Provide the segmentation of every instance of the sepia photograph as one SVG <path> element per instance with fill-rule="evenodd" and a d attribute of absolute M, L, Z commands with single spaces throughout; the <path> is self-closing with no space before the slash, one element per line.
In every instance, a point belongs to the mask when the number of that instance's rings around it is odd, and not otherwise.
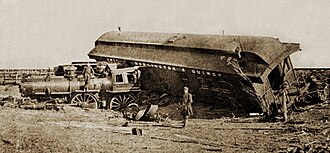
<path fill-rule="evenodd" d="M 330 107 L 329 103 L 330 81 L 330 4 L 325 0 L 239 0 L 235 1 L 225 0 L 117 0 L 0 0 L 0 152 L 39 153 L 53 152 L 134 153 L 157 152 L 161 153 L 192 152 L 196 153 L 233 152 L 330 153 Z"/>

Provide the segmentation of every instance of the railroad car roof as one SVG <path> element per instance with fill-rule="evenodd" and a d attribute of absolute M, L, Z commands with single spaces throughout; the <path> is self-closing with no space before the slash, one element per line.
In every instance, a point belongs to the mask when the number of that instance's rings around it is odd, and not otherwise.
<path fill-rule="evenodd" d="M 226 65 L 225 60 L 229 57 L 236 57 L 237 50 L 241 52 L 242 58 L 247 63 L 254 63 L 258 65 L 259 68 L 248 66 L 252 64 L 244 64 L 247 65 L 240 68 L 249 76 L 261 76 L 267 67 L 272 69 L 284 59 L 294 52 L 301 50 L 299 43 L 286 43 L 279 41 L 279 39 L 271 37 L 259 36 L 220 35 L 191 34 L 179 33 L 162 33 L 140 32 L 110 31 L 104 34 L 95 41 L 95 48 L 88 53 L 91 58 L 100 57 L 110 57 L 135 61 L 143 61 L 153 63 L 173 65 L 206 70 L 215 71 L 232 74 L 236 73 Z"/>
<path fill-rule="evenodd" d="M 197 48 L 217 50 L 233 52 L 239 44 L 243 52 L 247 52 L 254 53 L 261 57 L 265 62 L 269 64 L 273 62 L 274 58 L 280 56 L 284 52 L 288 52 L 292 53 L 300 50 L 299 43 L 284 43 L 280 41 L 277 38 L 260 36 L 250 36 L 228 35 L 216 35 L 194 34 L 170 33 L 159 33 L 137 32 L 112 31 L 104 34 L 96 40 L 99 42 L 114 42 L 137 43 L 144 44 L 169 46 L 180 47 Z"/>

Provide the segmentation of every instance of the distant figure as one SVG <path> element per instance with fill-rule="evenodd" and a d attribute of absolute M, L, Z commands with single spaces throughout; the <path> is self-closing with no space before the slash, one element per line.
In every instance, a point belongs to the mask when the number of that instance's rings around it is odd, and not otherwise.
<path fill-rule="evenodd" d="M 313 102 L 311 103 L 316 103 L 321 101 L 321 98 L 318 92 L 319 86 L 317 82 L 318 82 L 315 75 L 313 74 L 310 76 L 309 77 L 307 81 L 309 83 L 308 88 L 307 92 L 308 91 L 310 93 L 309 96 L 306 97 L 306 101 Z"/>
<path fill-rule="evenodd" d="M 183 123 L 183 127 L 186 127 L 188 123 L 189 116 L 192 115 L 193 115 L 192 105 L 193 101 L 192 96 L 188 91 L 189 91 L 188 87 L 184 87 L 184 91 L 182 105 L 182 114 L 184 119 Z"/>
<path fill-rule="evenodd" d="M 120 30 L 121 32 L 121 27 L 117 27 L 119 32 Z"/>
<path fill-rule="evenodd" d="M 108 63 L 100 62 L 98 63 L 97 64 L 97 65 L 95 69 L 95 75 L 96 75 L 100 78 L 102 78 L 107 77 L 110 71 L 111 71 L 108 65 L 106 64 Z"/>
<path fill-rule="evenodd" d="M 238 57 L 239 60 L 241 57 L 241 52 L 239 47 L 238 46 L 235 50 L 235 53 Z"/>
<path fill-rule="evenodd" d="M 87 66 L 84 67 L 83 71 L 82 75 L 83 74 L 85 81 L 85 85 L 84 90 L 87 90 L 88 88 L 88 84 L 90 83 L 90 79 L 94 76 L 94 71 L 90 64 L 88 63 L 87 62 Z"/>
<path fill-rule="evenodd" d="M 139 83 L 139 79 L 141 76 L 141 71 L 137 69 L 137 70 L 134 71 L 134 76 L 133 74 L 134 79 L 134 83 Z"/>

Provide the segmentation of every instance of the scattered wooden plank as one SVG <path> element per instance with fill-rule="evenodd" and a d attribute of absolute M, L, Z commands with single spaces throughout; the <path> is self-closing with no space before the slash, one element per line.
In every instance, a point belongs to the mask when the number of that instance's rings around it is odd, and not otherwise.
<path fill-rule="evenodd" d="M 168 138 L 153 136 L 149 137 L 152 139 L 162 140 L 165 141 L 169 141 L 183 143 L 197 143 L 193 141 L 181 140 L 176 139 L 172 138 Z"/>
<path fill-rule="evenodd" d="M 218 152 L 222 152 L 224 150 L 221 148 L 201 148 L 207 151 Z"/>
<path fill-rule="evenodd" d="M 185 139 L 185 140 L 189 142 L 203 145 L 215 147 L 219 147 L 228 146 L 223 144 L 222 144 L 205 140 L 201 139 L 199 139 L 187 136 L 182 135 L 174 134 L 174 136 Z"/>
<path fill-rule="evenodd" d="M 279 127 L 275 128 L 269 127 L 218 127 L 213 129 L 218 130 L 283 130 L 281 131 L 285 130 L 289 130 L 289 128 Z"/>

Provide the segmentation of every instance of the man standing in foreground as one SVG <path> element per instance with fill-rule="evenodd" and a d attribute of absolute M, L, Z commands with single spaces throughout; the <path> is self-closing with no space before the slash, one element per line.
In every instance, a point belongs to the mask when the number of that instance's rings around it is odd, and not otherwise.
<path fill-rule="evenodd" d="M 184 127 L 186 127 L 188 123 L 189 116 L 193 114 L 192 105 L 193 100 L 192 99 L 192 95 L 187 91 L 189 91 L 188 87 L 184 87 L 184 91 L 182 105 L 182 114 L 184 119 L 183 126 Z"/>

